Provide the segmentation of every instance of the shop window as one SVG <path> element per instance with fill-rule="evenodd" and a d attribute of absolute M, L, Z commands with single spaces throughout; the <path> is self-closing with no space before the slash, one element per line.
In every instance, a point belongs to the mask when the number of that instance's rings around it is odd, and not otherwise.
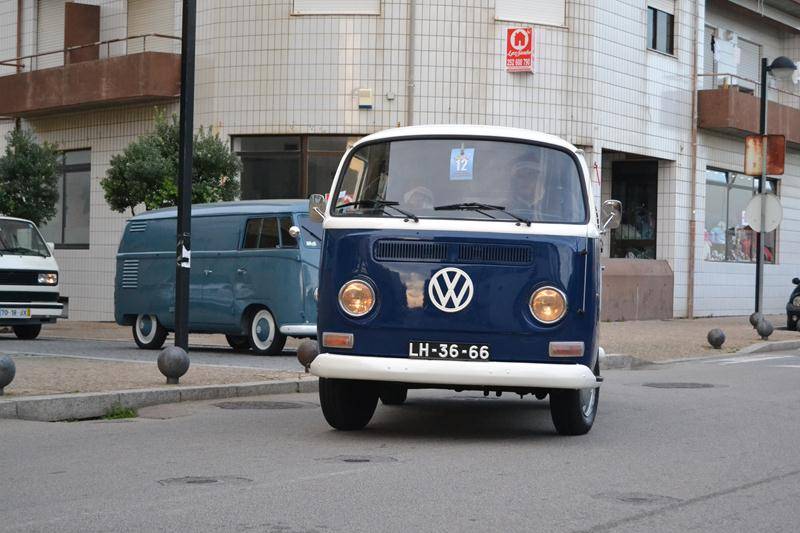
<path fill-rule="evenodd" d="M 91 150 L 77 150 L 62 153 L 59 157 L 58 184 L 59 198 L 56 205 L 56 213 L 54 217 L 40 228 L 43 235 L 47 241 L 55 243 L 57 248 L 88 248 L 90 236 L 90 168 Z"/>
<path fill-rule="evenodd" d="M 745 221 L 745 210 L 752 197 L 757 193 L 760 179 L 732 172 L 707 168 L 706 176 L 705 231 L 704 235 L 705 251 L 705 259 L 709 261 L 726 262 L 755 262 L 757 254 L 756 234 Z M 776 263 L 776 251 L 777 229 L 765 235 L 764 242 L 764 255 L 766 263 Z M 778 194 L 777 180 L 767 178 L 765 191 L 774 194 Z"/>
<path fill-rule="evenodd" d="M 610 256 L 616 258 L 643 259 L 656 259 L 657 199 L 658 161 L 619 161 L 612 164 L 612 198 L 621 200 L 623 208 L 621 225 L 610 233 Z"/>
<path fill-rule="evenodd" d="M 240 156 L 243 166 L 241 180 L 241 196 L 242 200 L 255 199 L 305 198 L 314 193 L 325 194 L 329 192 L 335 172 L 345 151 L 359 137 L 341 136 L 248 136 L 233 138 L 233 150 Z"/>
<path fill-rule="evenodd" d="M 673 45 L 674 37 L 674 16 L 668 12 L 652 7 L 648 7 L 647 22 L 647 44 L 648 48 L 661 52 L 672 55 L 674 51 Z"/>

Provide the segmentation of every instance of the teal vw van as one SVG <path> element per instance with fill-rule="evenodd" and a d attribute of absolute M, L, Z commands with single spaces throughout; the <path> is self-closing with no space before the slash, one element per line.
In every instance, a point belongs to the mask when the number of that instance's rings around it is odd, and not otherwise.
<path fill-rule="evenodd" d="M 194 333 L 224 333 L 230 346 L 237 350 L 251 350 L 257 354 L 269 355 L 281 353 L 287 337 L 316 337 L 316 295 L 322 227 L 308 217 L 308 201 L 292 200 L 267 200 L 196 205 L 192 207 L 192 248 L 190 283 L 189 330 Z M 134 340 L 141 349 L 157 349 L 162 346 L 169 331 L 174 331 L 176 208 L 167 208 L 138 215 L 128 221 L 117 254 L 115 289 L 115 319 L 118 324 L 131 326 Z"/>

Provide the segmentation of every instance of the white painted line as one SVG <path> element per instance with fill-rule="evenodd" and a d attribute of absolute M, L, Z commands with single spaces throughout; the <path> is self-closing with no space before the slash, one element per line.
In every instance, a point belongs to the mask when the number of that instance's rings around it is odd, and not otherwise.
<path fill-rule="evenodd" d="M 777 368 L 800 368 L 800 365 L 770 365 L 770 367 Z"/>
<path fill-rule="evenodd" d="M 737 358 L 732 359 L 725 361 L 719 362 L 720 365 L 728 365 L 739 364 L 752 363 L 770 360 L 779 359 L 792 358 L 797 357 L 792 355 L 778 355 L 776 356 L 760 356 Z"/>

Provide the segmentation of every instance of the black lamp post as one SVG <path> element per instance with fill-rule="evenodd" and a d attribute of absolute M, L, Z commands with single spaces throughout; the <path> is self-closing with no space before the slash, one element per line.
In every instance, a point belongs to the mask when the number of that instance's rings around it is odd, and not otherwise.
<path fill-rule="evenodd" d="M 769 65 L 767 58 L 762 58 L 761 67 L 760 133 L 762 140 L 761 176 L 758 185 L 758 192 L 761 196 L 765 189 L 765 185 L 767 169 L 767 143 L 766 139 L 767 131 L 767 108 L 768 104 L 767 91 L 767 73 L 780 80 L 789 80 L 797 69 L 795 63 L 790 59 L 784 56 L 779 56 Z M 755 302 L 755 312 L 761 312 L 763 297 L 764 237 L 765 215 L 765 203 L 762 196 L 760 231 L 756 233 L 757 256 L 756 261 Z"/>

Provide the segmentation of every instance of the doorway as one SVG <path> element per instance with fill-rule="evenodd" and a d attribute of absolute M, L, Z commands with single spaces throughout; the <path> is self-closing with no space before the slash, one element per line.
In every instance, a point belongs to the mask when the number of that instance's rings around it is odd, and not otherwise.
<path fill-rule="evenodd" d="M 610 233 L 610 254 L 611 258 L 656 259 L 657 205 L 658 163 L 654 160 L 645 161 L 617 161 L 612 164 L 612 198 L 620 200 L 623 208 L 621 225 Z"/>

